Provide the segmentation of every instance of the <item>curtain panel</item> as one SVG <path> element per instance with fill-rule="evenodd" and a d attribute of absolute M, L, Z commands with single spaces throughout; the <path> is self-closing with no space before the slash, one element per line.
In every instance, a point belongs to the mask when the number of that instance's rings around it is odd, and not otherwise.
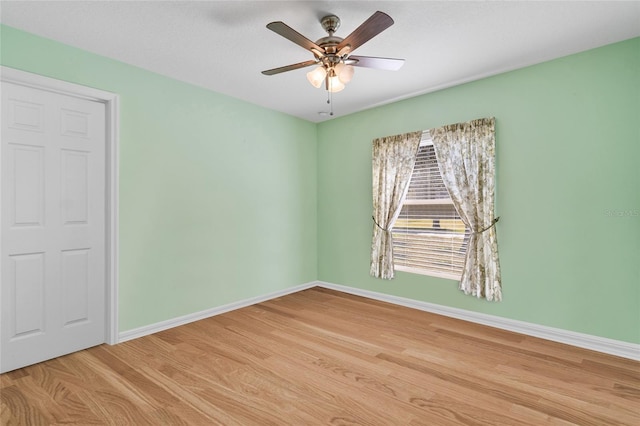
<path fill-rule="evenodd" d="M 495 224 L 497 220 L 494 216 L 495 170 L 495 118 L 486 118 L 463 123 L 453 124 L 430 130 L 440 171 L 445 185 L 461 218 L 471 231 L 466 259 L 459 286 L 461 290 L 468 294 L 491 301 L 498 301 L 502 300 L 501 279 Z"/>
<path fill-rule="evenodd" d="M 392 228 L 400 212 L 403 200 L 406 195 L 421 139 L 422 131 L 400 135 L 378 138 L 373 141 L 372 165 L 373 183 L 373 234 L 371 252 L 370 274 L 376 278 L 389 279 L 394 279 L 393 249 Z"/>

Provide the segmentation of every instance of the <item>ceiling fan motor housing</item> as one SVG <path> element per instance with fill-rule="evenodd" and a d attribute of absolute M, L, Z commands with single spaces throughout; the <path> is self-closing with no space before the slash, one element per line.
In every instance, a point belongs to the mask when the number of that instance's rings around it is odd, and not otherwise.
<path fill-rule="evenodd" d="M 324 49 L 325 54 L 330 55 L 334 55 L 337 51 L 336 46 L 343 41 L 343 38 L 334 36 L 335 31 L 340 27 L 340 20 L 337 16 L 333 15 L 329 15 L 321 18 L 321 24 L 323 28 L 330 35 L 319 39 L 316 42 L 316 44 Z"/>
<path fill-rule="evenodd" d="M 339 37 L 333 36 L 329 36 L 316 40 L 316 44 L 324 49 L 324 52 L 329 55 L 337 53 L 337 46 L 343 39 Z"/>

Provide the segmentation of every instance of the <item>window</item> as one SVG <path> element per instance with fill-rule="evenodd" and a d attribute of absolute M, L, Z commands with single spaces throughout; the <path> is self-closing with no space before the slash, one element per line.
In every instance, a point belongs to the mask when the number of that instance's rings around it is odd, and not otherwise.
<path fill-rule="evenodd" d="M 396 270 L 459 280 L 464 264 L 470 232 L 459 216 L 445 187 L 439 170 L 433 144 L 428 133 L 424 131 L 409 187 L 400 214 L 392 229 L 395 271 Z"/>

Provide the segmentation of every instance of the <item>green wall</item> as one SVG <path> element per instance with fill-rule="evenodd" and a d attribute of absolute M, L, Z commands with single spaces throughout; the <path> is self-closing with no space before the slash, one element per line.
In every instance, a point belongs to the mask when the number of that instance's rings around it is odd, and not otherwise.
<path fill-rule="evenodd" d="M 316 126 L 312 123 L 259 107 L 11 28 L 1 26 L 1 61 L 3 65 L 120 94 L 120 250 L 119 302 L 120 329 L 124 331 L 232 302 L 266 294 L 315 280 L 317 276 L 316 206 Z"/>
<path fill-rule="evenodd" d="M 634 39 L 333 120 L 316 125 L 1 25 L 0 64 L 117 93 L 121 96 L 120 167 L 120 327 L 123 331 L 317 280 L 630 342 L 640 343 L 640 115 L 640 39 Z M 399 272 L 393 281 L 376 280 L 368 276 L 371 229 L 371 139 L 488 116 L 497 117 L 498 231 L 505 299 L 497 304 L 462 295 L 456 282 Z"/>
<path fill-rule="evenodd" d="M 336 119 L 318 125 L 318 257 L 319 279 L 328 282 L 634 343 L 640 342 L 640 38 L 626 41 Z M 497 226 L 503 283 L 503 302 L 493 303 L 463 295 L 454 281 L 399 272 L 393 281 L 376 280 L 368 275 L 371 234 L 371 142 L 374 138 L 491 116 L 496 117 L 497 171 L 497 214 L 502 217 Z"/>

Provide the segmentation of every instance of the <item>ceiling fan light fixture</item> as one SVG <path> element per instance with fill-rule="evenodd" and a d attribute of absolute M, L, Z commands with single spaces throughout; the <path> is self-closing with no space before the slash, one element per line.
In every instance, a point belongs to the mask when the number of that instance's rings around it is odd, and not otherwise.
<path fill-rule="evenodd" d="M 336 93 L 342 91 L 345 87 L 344 83 L 342 83 L 337 75 L 333 75 L 335 76 L 329 77 L 327 79 L 327 90 L 332 93 Z"/>
<path fill-rule="evenodd" d="M 336 74 L 341 82 L 346 84 L 350 82 L 354 74 L 354 67 L 351 65 L 347 65 L 341 62 L 334 67 L 335 74 Z"/>
<path fill-rule="evenodd" d="M 315 87 L 319 89 L 325 79 L 327 72 L 323 65 L 318 67 L 311 71 L 306 74 L 308 81 Z"/>

